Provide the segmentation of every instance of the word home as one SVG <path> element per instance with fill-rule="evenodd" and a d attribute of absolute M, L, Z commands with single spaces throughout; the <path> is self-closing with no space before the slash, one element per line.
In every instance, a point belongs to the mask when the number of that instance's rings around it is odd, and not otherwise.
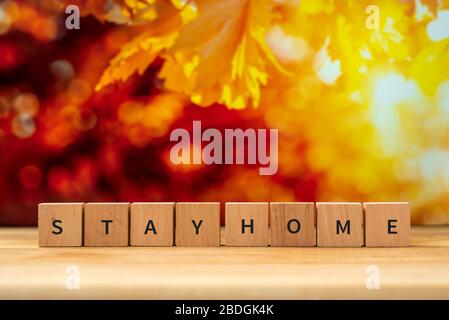
<path fill-rule="evenodd" d="M 225 204 L 224 246 L 271 247 L 401 247 L 410 245 L 410 205 L 405 202 L 368 202 L 364 203 L 346 202 L 230 202 Z M 176 202 L 154 203 L 138 202 L 136 203 L 40 203 L 38 209 L 39 246 L 46 247 L 85 246 L 90 247 L 144 246 L 218 247 L 221 245 L 220 202 Z"/>

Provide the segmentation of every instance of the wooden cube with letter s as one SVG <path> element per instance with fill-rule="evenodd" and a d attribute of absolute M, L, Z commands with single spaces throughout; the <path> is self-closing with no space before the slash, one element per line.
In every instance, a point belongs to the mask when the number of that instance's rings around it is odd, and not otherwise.
<path fill-rule="evenodd" d="M 39 246 L 44 247 L 48 246 L 53 247 L 82 246 L 83 244 L 83 203 L 41 203 L 38 207 L 38 220 Z"/>

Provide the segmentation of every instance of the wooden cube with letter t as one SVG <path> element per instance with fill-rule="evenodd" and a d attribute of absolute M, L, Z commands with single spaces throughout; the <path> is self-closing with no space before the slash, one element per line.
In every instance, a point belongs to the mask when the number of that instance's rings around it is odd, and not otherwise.
<path fill-rule="evenodd" d="M 42 203 L 38 205 L 38 222 L 39 244 L 40 247 L 49 246 L 59 247 L 74 246 L 82 246 L 83 238 L 83 203 Z"/>
<path fill-rule="evenodd" d="M 363 245 L 364 240 L 363 212 L 361 203 L 349 202 L 316 202 L 317 214 L 317 246 L 338 247 L 359 247 Z"/>
<path fill-rule="evenodd" d="M 176 246 L 220 246 L 220 203 L 216 202 L 198 202 L 194 203 L 186 202 L 176 203 L 175 225 L 175 242 Z"/>
<path fill-rule="evenodd" d="M 269 242 L 269 210 L 267 202 L 263 202 L 243 203 L 236 202 L 232 203 L 226 203 L 225 210 L 226 246 L 268 246 Z"/>
<path fill-rule="evenodd" d="M 174 230 L 174 202 L 160 203 L 145 203 L 132 203 L 130 211 L 130 246 L 173 246 Z"/>
<path fill-rule="evenodd" d="M 382 202 L 374 202 L 370 203 L 364 203 L 366 233 L 365 241 L 366 247 L 385 247 L 410 246 L 411 219 L 410 214 L 410 205 L 406 202 L 395 202 L 390 203 Z"/>
<path fill-rule="evenodd" d="M 87 203 L 85 206 L 85 216 L 84 221 L 85 231 L 84 242 L 85 246 L 129 246 L 129 203 Z"/>

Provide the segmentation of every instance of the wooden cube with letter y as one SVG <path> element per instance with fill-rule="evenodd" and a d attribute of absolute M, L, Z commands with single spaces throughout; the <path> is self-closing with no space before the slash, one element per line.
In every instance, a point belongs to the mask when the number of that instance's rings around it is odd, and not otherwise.
<path fill-rule="evenodd" d="M 366 229 L 365 234 L 365 243 L 367 247 L 385 247 L 410 246 L 411 221 L 410 206 L 408 202 L 393 202 L 389 203 L 385 202 L 372 202 L 370 203 L 364 203 L 363 205 L 365 213 L 365 225 Z"/>
<path fill-rule="evenodd" d="M 173 246 L 174 230 L 174 202 L 160 203 L 149 203 L 140 202 L 136 203 L 132 203 L 130 211 L 130 246 Z"/>
<path fill-rule="evenodd" d="M 176 246 L 220 246 L 220 202 L 197 202 L 193 203 L 189 202 L 180 202 L 176 203 L 175 218 L 175 242 Z"/>
<path fill-rule="evenodd" d="M 225 216 L 226 246 L 268 246 L 269 242 L 269 208 L 267 202 L 240 202 L 231 202 L 225 204 Z"/>
<path fill-rule="evenodd" d="M 317 246 L 334 247 L 359 247 L 363 245 L 364 241 L 364 234 L 363 215 L 362 204 L 354 202 L 316 202 L 317 214 Z"/>
<path fill-rule="evenodd" d="M 84 242 L 85 246 L 129 246 L 129 203 L 85 203 L 85 209 L 84 228 L 85 232 L 84 237 Z"/>
<path fill-rule="evenodd" d="M 38 205 L 38 222 L 39 244 L 40 247 L 49 246 L 59 247 L 76 246 L 82 246 L 83 240 L 83 203 L 42 203 Z"/>

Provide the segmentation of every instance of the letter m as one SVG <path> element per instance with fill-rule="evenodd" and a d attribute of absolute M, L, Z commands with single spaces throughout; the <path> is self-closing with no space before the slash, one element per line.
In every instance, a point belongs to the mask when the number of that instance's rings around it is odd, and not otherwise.
<path fill-rule="evenodd" d="M 342 224 L 340 220 L 337 220 L 336 223 L 336 234 L 339 235 L 341 230 L 341 233 L 347 233 L 349 236 L 350 232 L 350 220 L 346 220 L 346 221 L 343 227 Z"/>

